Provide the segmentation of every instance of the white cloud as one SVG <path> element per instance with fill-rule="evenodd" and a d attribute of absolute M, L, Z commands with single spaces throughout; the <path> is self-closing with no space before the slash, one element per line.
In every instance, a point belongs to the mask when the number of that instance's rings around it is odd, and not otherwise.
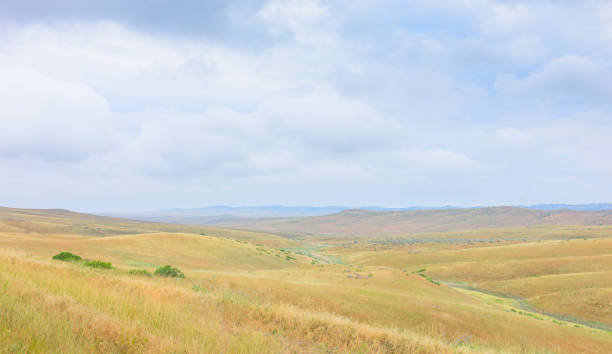
<path fill-rule="evenodd" d="M 0 59 L 0 103 L 0 155 L 13 156 L 29 155 L 52 160 L 81 159 L 91 154 L 107 150 L 115 143 L 116 135 L 113 125 L 109 104 L 104 98 L 82 83 L 57 80 L 26 67 L 22 67 Z"/>
<path fill-rule="evenodd" d="M 500 139 L 505 142 L 520 144 L 528 141 L 530 137 L 528 133 L 514 128 L 508 127 L 503 128 L 499 129 L 495 132 L 496 137 Z"/>
<path fill-rule="evenodd" d="M 401 152 L 400 158 L 403 160 L 407 167 L 413 166 L 419 168 L 430 168 L 446 170 L 472 168 L 477 166 L 477 162 L 473 160 L 461 153 L 444 149 L 408 149 Z"/>
<path fill-rule="evenodd" d="M 496 83 L 497 89 L 502 93 L 531 99 L 564 100 L 574 100 L 579 99 L 586 103 L 599 104 L 609 104 L 612 97 L 612 66 L 583 57 L 571 55 L 558 58 L 550 61 L 540 70 L 532 73 L 524 78 L 502 77 Z"/>
<path fill-rule="evenodd" d="M 329 44 L 333 41 L 328 34 L 322 32 L 320 27 L 320 22 L 328 15 L 326 7 L 315 1 L 307 0 L 298 0 L 276 1 L 271 1 L 264 5 L 257 15 L 266 23 L 270 31 L 274 34 L 279 35 L 288 30 L 293 34 L 298 41 L 313 44 Z"/>
<path fill-rule="evenodd" d="M 258 13 L 259 16 L 272 25 L 281 25 L 289 27 L 292 31 L 298 31 L 302 25 L 316 22 L 326 15 L 328 9 L 315 1 L 305 0 L 290 0 L 288 1 L 269 1 Z"/>

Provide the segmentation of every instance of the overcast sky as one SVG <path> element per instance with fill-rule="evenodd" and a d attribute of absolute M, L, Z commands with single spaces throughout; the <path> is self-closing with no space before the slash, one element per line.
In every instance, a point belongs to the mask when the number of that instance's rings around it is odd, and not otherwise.
<path fill-rule="evenodd" d="M 120 211 L 213 205 L 379 205 L 383 206 L 496 205 L 560 202 L 576 203 L 612 201 L 612 1 L 486 1 L 482 0 L 344 1 L 158 1 L 4 0 L 0 2 L 0 206 L 60 208 L 88 211 Z"/>

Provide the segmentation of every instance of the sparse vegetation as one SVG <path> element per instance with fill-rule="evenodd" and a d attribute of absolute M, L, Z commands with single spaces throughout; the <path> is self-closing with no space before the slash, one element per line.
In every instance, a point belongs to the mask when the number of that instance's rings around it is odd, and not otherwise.
<path fill-rule="evenodd" d="M 143 269 L 132 269 L 128 271 L 128 274 L 141 276 L 150 277 L 153 275 L 147 270 Z"/>

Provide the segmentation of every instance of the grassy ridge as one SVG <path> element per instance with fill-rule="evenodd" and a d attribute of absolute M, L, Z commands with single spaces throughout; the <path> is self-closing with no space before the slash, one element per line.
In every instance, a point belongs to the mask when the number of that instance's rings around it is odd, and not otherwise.
<path fill-rule="evenodd" d="M 64 236 L 4 234 L 0 233 L 0 247 L 4 246 L 31 252 L 45 257 L 51 257 L 58 250 L 66 250 L 87 258 L 101 258 L 118 265 L 152 268 L 159 265 L 172 264 L 193 269 L 233 269 L 237 270 L 258 269 L 268 269 L 294 267 L 299 264 L 307 264 L 311 262 L 310 258 L 298 255 L 293 255 L 291 260 L 287 261 L 286 254 L 275 248 L 254 245 L 246 242 L 219 237 L 205 236 L 192 234 L 170 233 L 143 234 L 108 237 L 108 238 Z"/>
<path fill-rule="evenodd" d="M 188 233 L 226 237 L 247 241 L 261 243 L 276 247 L 291 247 L 296 243 L 276 235 L 223 228 L 212 227 L 145 222 L 86 214 L 58 209 L 23 209 L 0 207 L 0 232 L 8 234 L 29 234 L 52 235 L 67 237 L 71 235 L 100 237 L 146 233 L 162 232 L 177 233 Z"/>

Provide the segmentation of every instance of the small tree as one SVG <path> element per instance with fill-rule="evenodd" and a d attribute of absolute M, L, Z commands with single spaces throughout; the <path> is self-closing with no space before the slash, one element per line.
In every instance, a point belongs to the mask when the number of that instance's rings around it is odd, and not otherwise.
<path fill-rule="evenodd" d="M 164 265 L 164 266 L 157 268 L 154 274 L 158 276 L 166 277 L 183 278 L 185 277 L 183 273 L 183 272 L 176 268 L 169 265 Z"/>
<path fill-rule="evenodd" d="M 60 252 L 60 253 L 52 257 L 55 260 L 59 260 L 68 262 L 79 261 L 81 260 L 81 257 L 77 255 L 73 254 L 69 252 Z"/>

